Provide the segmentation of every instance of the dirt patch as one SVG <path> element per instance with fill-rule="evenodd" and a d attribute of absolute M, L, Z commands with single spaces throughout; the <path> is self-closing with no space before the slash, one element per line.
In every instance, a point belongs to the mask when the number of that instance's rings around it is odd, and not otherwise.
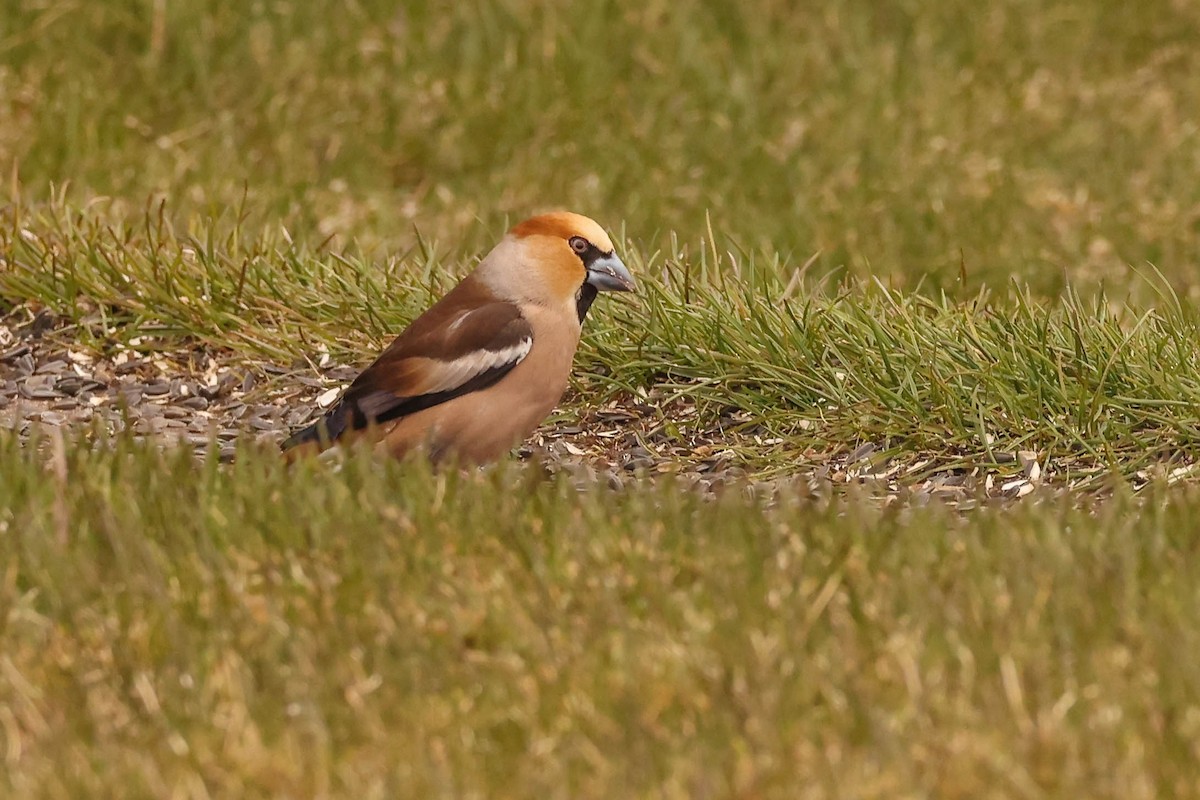
<path fill-rule="evenodd" d="M 187 442 L 203 457 L 215 443 L 223 460 L 233 457 L 235 440 L 247 436 L 273 445 L 320 416 L 358 372 L 357 368 L 326 360 L 317 366 L 285 367 L 194 347 L 161 348 L 145 339 L 99 347 L 79 347 L 78 329 L 49 315 L 18 309 L 0 321 L 0 426 L 27 439 L 37 427 L 97 427 L 110 434 L 127 430 L 168 445 Z M 689 473 L 710 486 L 716 481 L 740 480 L 748 475 L 734 451 L 720 445 L 720 429 L 682 436 L 667 433 L 664 419 L 681 419 L 692 413 L 680 402 L 669 408 L 627 398 L 567 419 L 559 413 L 517 451 L 521 458 L 540 461 L 550 470 L 592 471 L 617 489 L 633 475 Z"/>
<path fill-rule="evenodd" d="M 272 445 L 318 417 L 357 373 L 357 368 L 324 359 L 322 364 L 289 366 L 251 361 L 231 353 L 177 344 L 162 349 L 149 340 L 96 343 L 96 335 L 43 312 L 19 307 L 0 320 L 0 426 L 26 439 L 38 428 L 94 429 L 108 435 L 126 430 L 166 446 L 187 442 L 203 458 L 214 446 L 221 460 L 231 460 L 238 439 L 248 436 Z M 703 425 L 687 400 L 658 398 L 653 392 L 643 398 L 623 397 L 593 408 L 568 396 L 567 407 L 581 411 L 558 415 L 541 427 L 517 452 L 520 458 L 539 463 L 550 473 L 566 473 L 583 485 L 620 489 L 632 482 L 668 475 L 704 493 L 718 494 L 727 489 L 772 494 L 783 488 L 824 495 L 852 486 L 887 503 L 899 500 L 919 504 L 935 500 L 966 510 L 984 504 L 1004 503 L 1069 490 L 1069 481 L 1055 481 L 1033 453 L 1010 454 L 994 468 L 953 465 L 940 469 L 916 453 L 897 460 L 874 443 L 858 443 L 830 452 L 811 451 L 796 441 L 772 438 L 736 408 Z M 78 344 L 86 331 L 89 347 Z"/>

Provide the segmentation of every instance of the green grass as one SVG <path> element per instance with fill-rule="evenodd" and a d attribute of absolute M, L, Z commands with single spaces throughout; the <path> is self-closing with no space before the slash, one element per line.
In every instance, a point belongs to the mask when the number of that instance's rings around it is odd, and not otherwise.
<path fill-rule="evenodd" d="M 1191 464 L 1190 449 L 1200 442 L 1200 379 L 1195 344 L 1200 337 L 1200 314 L 1162 285 L 1157 309 L 1068 293 L 1048 303 L 1018 285 L 961 298 L 888 289 L 878 282 L 813 282 L 792 266 L 747 255 L 704 250 L 667 256 L 628 243 L 621 249 L 645 288 L 637 300 L 601 304 L 589 322 L 576 382 L 582 410 L 609 396 L 628 397 L 654 392 L 670 437 L 680 440 L 709 433 L 728 409 L 741 411 L 741 427 L 760 426 L 786 446 L 741 450 L 748 463 L 765 472 L 790 472 L 812 463 L 812 452 L 839 453 L 870 440 L 892 457 L 918 465 L 909 480 L 948 466 L 995 465 L 1019 450 L 1035 450 L 1055 478 L 1078 484 Z M 424 246 L 379 264 L 359 253 L 313 251 L 266 233 L 254 239 L 233 221 L 210 223 L 188 236 L 173 231 L 161 210 L 126 220 L 51 206 L 17 212 L 0 227 L 0 246 L 8 255 L 8 269 L 0 274 L 0 296 L 36 299 L 77 322 L 82 340 L 99 349 L 137 336 L 142 348 L 168 346 L 183 339 L 278 363 L 302 363 L 324 351 L 351 363 L 363 363 L 467 268 Z M 688 418 L 673 419 L 677 400 L 687 400 Z"/>
<path fill-rule="evenodd" d="M 649 405 L 668 441 L 726 444 L 760 476 L 801 477 L 868 442 L 912 484 L 934 471 L 1016 472 L 1013 452 L 1035 450 L 1053 491 L 964 515 L 861 495 L 759 497 L 738 487 L 710 501 L 670 481 L 633 481 L 620 493 L 513 464 L 470 476 L 352 458 L 340 471 L 305 464 L 287 472 L 274 454 L 247 446 L 228 468 L 87 429 L 31 446 L 0 432 L 0 794 L 22 797 L 1199 797 L 1200 719 L 1194 470 L 1200 427 L 1199 335 L 1200 6 L 1173 1 L 846 2 L 837 4 L 487 0 L 457 4 L 160 2 L 156 0 L 0 1 L 0 310 L 44 306 L 65 317 L 76 348 L 198 349 L 252 369 L 333 359 L 359 365 L 475 262 L 509 223 L 549 206 L 590 213 L 613 232 L 643 291 L 593 308 L 564 414 L 582 418 L 602 400 Z"/>
<path fill-rule="evenodd" d="M 413 245 L 413 225 L 465 255 L 489 244 L 502 220 L 545 205 L 579 208 L 614 226 L 624 221 L 634 240 L 661 245 L 670 230 L 692 243 L 705 236 L 705 214 L 743 246 L 803 261 L 816 252 L 818 268 L 952 287 L 963 265 L 973 286 L 1018 275 L 1051 292 L 1067 279 L 1123 286 L 1130 265 L 1151 261 L 1190 286 L 1200 195 L 1194 176 L 1200 112 L 1200 8 L 1168 0 L 1130 5 L 1110 0 L 1009 0 L 982 10 L 970 0 L 857 0 L 827 8 L 773 0 L 742 6 L 704 0 L 552 3 L 489 0 L 451 5 L 360 0 L 336 11 L 311 3 L 154 2 L 150 0 L 51 3 L 6 0 L 0 7 L 0 96 L 6 109 L 0 156 L 35 197 L 57 184 L 77 204 L 99 194 L 136 209 L 152 194 L 182 215 L 244 207 L 256 227 L 286 225 L 293 235 L 315 243 L 329 237 L 402 251 Z"/>
<path fill-rule="evenodd" d="M 419 466 L 352 460 L 335 477 L 310 465 L 288 472 L 273 454 L 247 449 L 232 469 L 117 443 L 116 450 L 67 447 L 47 464 L 8 438 L 0 442 L 0 564 L 0 702 L 5 760 L 0 785 L 10 796 L 123 796 L 356 797 L 698 797 L 1122 797 L 1193 796 L 1200 743 L 1200 676 L 1189 656 L 1200 644 L 1195 490 L 1156 495 L 1148 505 L 1123 494 L 1092 512 L 1058 504 L 960 517 L 936 507 L 883 512 L 861 498 L 832 504 L 784 494 L 771 509 L 734 491 L 713 502 L 663 483 L 616 493 L 539 480 L 511 467 L 469 476 L 433 475 Z"/>

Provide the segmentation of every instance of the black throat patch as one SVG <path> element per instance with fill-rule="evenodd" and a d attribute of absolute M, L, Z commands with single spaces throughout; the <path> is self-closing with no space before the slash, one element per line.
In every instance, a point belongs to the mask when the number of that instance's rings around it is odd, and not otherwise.
<path fill-rule="evenodd" d="M 580 324 L 582 324 L 593 302 L 598 294 L 598 289 L 591 284 L 585 282 L 580 288 L 577 294 L 577 313 Z"/>

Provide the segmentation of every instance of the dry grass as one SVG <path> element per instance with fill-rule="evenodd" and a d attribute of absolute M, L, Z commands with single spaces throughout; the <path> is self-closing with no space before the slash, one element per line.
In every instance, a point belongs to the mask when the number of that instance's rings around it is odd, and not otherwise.
<path fill-rule="evenodd" d="M 246 447 L 229 470 L 120 443 L 115 452 L 66 446 L 45 462 L 8 440 L 0 445 L 0 562 L 8 565 L 0 582 L 0 703 L 4 790 L 14 796 L 205 796 L 279 797 L 650 796 L 892 797 L 903 795 L 1149 797 L 1194 795 L 1200 687 L 1189 653 L 1198 647 L 1195 492 L 1157 494 L 1146 504 L 1123 494 L 1091 512 L 1054 504 L 958 517 L 939 507 L 882 511 L 861 496 L 830 504 L 784 492 L 769 506 L 732 491 L 711 502 L 666 483 L 638 485 L 620 493 L 541 480 L 523 469 L 434 477 L 421 467 L 350 460 L 337 475 L 308 467 L 287 472 L 273 454 Z"/>

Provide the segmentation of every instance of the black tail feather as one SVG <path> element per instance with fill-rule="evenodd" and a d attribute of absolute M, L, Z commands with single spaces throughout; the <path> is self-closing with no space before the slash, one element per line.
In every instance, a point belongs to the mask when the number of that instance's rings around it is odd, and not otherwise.
<path fill-rule="evenodd" d="M 311 443 L 323 444 L 328 443 L 329 439 L 324 418 L 315 423 L 295 433 L 281 443 L 281 450 L 286 451 L 301 445 Z"/>

